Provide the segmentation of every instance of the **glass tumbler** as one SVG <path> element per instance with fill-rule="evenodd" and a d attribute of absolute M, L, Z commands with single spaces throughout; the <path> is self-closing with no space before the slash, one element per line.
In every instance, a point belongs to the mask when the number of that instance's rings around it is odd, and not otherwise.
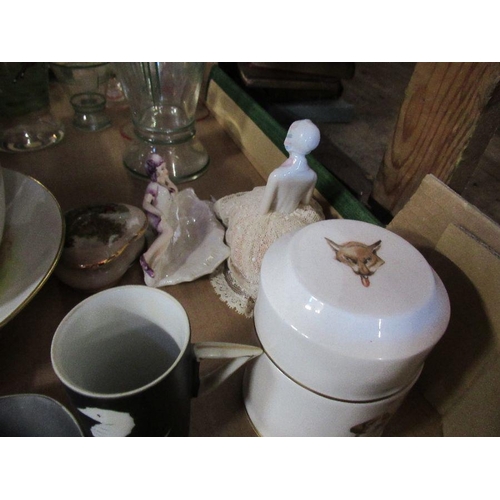
<path fill-rule="evenodd" d="M 66 63 L 50 63 L 58 81 L 59 81 L 69 96 L 71 105 L 74 111 L 73 124 L 78 129 L 89 131 L 96 131 L 104 129 L 111 125 L 111 121 L 106 112 L 106 95 L 108 82 L 110 75 L 110 63 L 80 62 L 68 62 Z"/>
<path fill-rule="evenodd" d="M 121 82 L 130 106 L 135 135 L 124 156 L 124 165 L 134 173 L 143 177 L 147 176 L 144 166 L 149 154 L 156 153 L 163 157 L 169 170 L 170 178 L 177 183 L 195 179 L 206 171 L 209 161 L 208 154 L 196 136 L 195 123 L 195 115 L 204 72 L 204 63 L 182 62 L 138 62 L 134 63 L 114 63 L 114 67 Z"/>
<path fill-rule="evenodd" d="M 50 109 L 48 64 L 41 62 L 32 63 L 22 62 L 1 62 L 0 67 L 0 149 L 9 152 L 21 152 L 36 151 L 60 142 L 64 136 L 64 125 L 52 115 Z"/>

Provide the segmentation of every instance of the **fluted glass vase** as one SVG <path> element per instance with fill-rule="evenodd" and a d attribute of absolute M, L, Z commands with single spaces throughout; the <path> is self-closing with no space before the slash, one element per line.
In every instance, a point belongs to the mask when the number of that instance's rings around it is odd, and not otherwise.
<path fill-rule="evenodd" d="M 172 180 L 177 183 L 191 180 L 204 173 L 210 160 L 205 149 L 196 136 L 195 117 L 204 71 L 204 63 L 180 62 L 137 62 L 135 63 L 115 63 L 114 68 L 122 85 L 130 106 L 135 135 L 124 155 L 124 165 L 134 173 L 144 177 L 146 173 L 144 167 L 148 156 L 152 153 L 160 154 L 166 162 Z"/>

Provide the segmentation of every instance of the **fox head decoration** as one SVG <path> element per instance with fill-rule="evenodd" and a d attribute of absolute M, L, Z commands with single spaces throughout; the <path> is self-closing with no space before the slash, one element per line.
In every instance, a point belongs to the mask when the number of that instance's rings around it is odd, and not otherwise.
<path fill-rule="evenodd" d="M 369 288 L 370 284 L 369 277 L 373 275 L 377 269 L 385 263 L 376 253 L 379 249 L 381 245 L 381 240 L 369 245 L 353 241 L 342 244 L 338 244 L 327 238 L 325 238 L 330 247 L 334 250 L 336 258 L 339 262 L 347 265 L 352 269 L 354 273 L 360 276 L 362 285 Z"/>

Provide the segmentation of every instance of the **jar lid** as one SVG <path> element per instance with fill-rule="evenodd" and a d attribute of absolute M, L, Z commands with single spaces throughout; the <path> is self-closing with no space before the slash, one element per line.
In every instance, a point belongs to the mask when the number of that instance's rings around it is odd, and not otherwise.
<path fill-rule="evenodd" d="M 423 256 L 409 243 L 397 235 L 376 225 L 350 220 L 327 220 L 310 225 L 284 237 L 269 249 L 263 261 L 260 287 L 255 314 L 257 332 L 266 352 L 286 373 L 315 390 L 350 399 L 354 390 L 357 399 L 377 398 L 395 391 L 407 384 L 421 366 L 425 357 L 444 332 L 449 320 L 449 301 L 443 285 Z"/>
<path fill-rule="evenodd" d="M 137 207 L 121 203 L 109 203 L 75 208 L 65 213 L 66 233 L 63 251 L 61 257 L 61 263 L 69 268 L 80 269 L 95 269 L 109 263 L 120 256 L 131 243 L 144 236 L 148 226 L 147 218 L 143 211 Z"/>

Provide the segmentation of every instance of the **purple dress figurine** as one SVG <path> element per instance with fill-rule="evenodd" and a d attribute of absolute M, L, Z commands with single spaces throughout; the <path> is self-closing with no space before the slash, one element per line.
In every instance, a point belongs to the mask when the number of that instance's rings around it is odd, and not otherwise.
<path fill-rule="evenodd" d="M 171 204 L 173 200 L 173 193 L 178 193 L 178 188 L 170 181 L 168 170 L 165 162 L 162 157 L 156 154 L 151 154 L 146 163 L 146 170 L 151 182 L 148 184 L 142 205 L 147 214 L 150 225 L 156 231 L 157 237 L 145 253 L 141 256 L 140 261 L 142 268 L 150 277 L 154 278 L 155 274 L 154 270 L 158 259 L 164 255 L 173 237 L 174 231 L 168 220 L 167 215 Z"/>
<path fill-rule="evenodd" d="M 140 258 L 140 263 L 143 270 L 145 285 L 155 287 L 161 287 L 194 280 L 204 275 L 209 274 L 229 256 L 229 249 L 224 242 L 224 229 L 213 213 L 212 203 L 200 200 L 191 187 L 180 191 L 170 179 L 166 163 L 159 154 L 151 154 L 146 161 L 145 168 L 150 180 L 144 195 L 142 207 L 146 214 L 154 237 L 149 247 Z"/>

